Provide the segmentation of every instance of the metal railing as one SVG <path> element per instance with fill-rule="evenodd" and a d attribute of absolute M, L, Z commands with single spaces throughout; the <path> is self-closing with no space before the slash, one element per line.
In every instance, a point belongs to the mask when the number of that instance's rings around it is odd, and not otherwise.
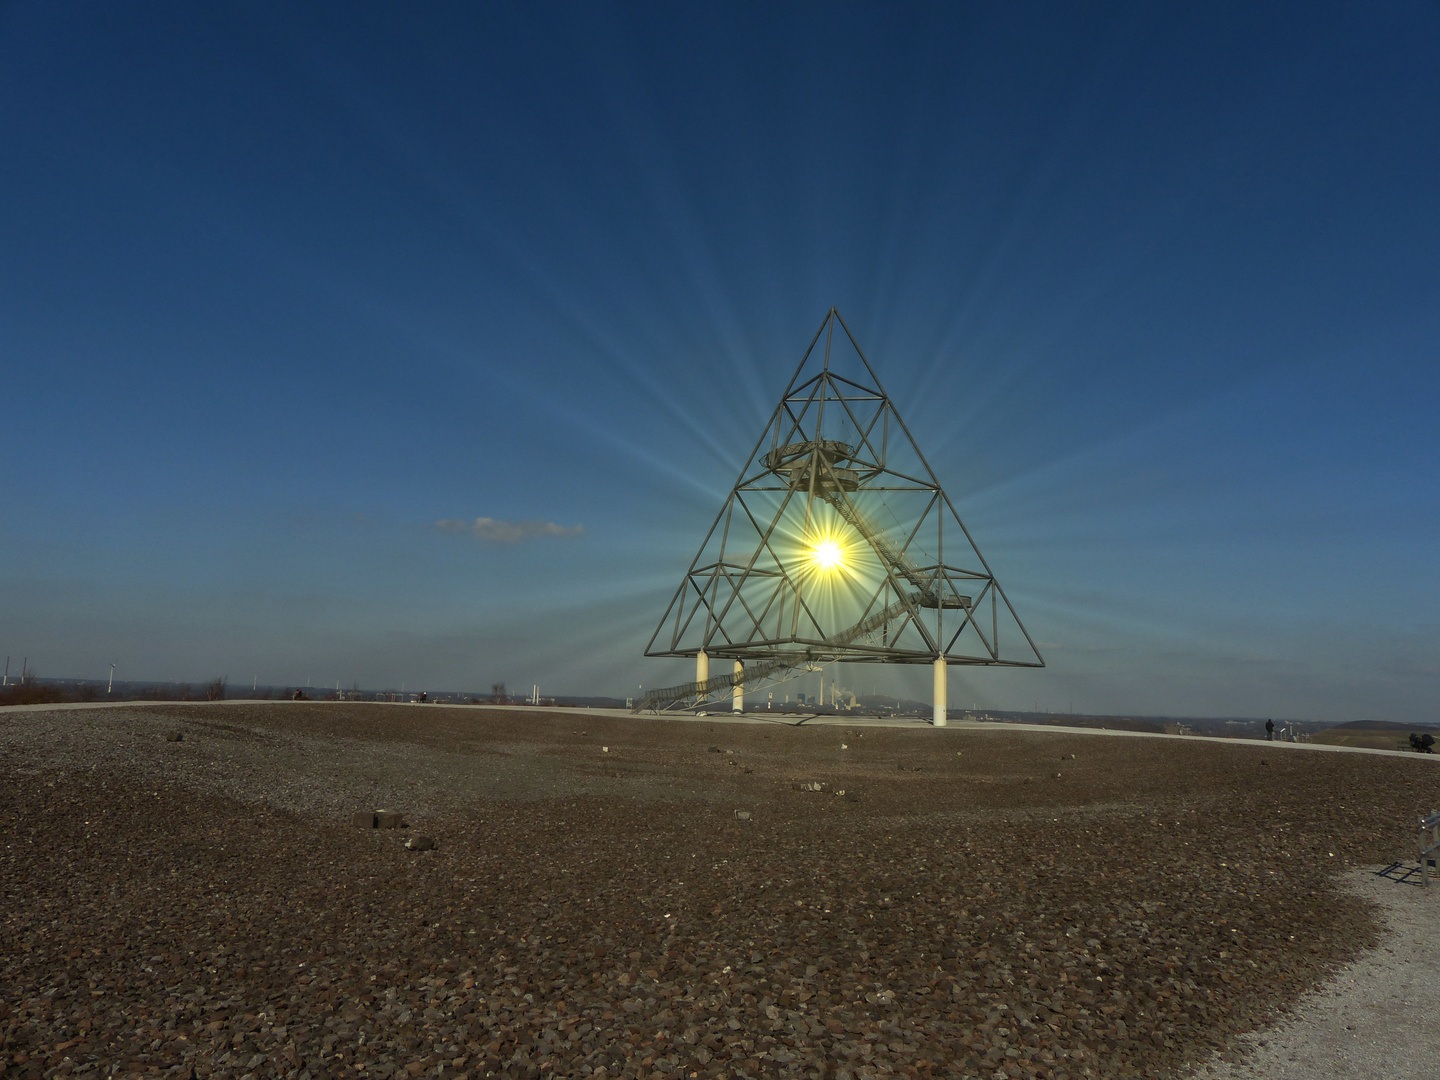
<path fill-rule="evenodd" d="M 938 591 L 939 572 L 928 573 L 917 566 L 907 553 L 892 542 L 884 529 L 874 525 L 845 493 L 857 490 L 859 477 L 857 470 L 837 467 L 838 463 L 852 458 L 855 452 L 850 445 L 834 439 L 815 442 L 798 442 L 775 448 L 765 456 L 763 464 L 797 491 L 811 490 L 833 507 L 838 514 L 860 534 L 889 568 L 917 589 L 918 606 L 928 608 L 971 608 L 971 597 L 955 594 L 945 595 Z"/>
<path fill-rule="evenodd" d="M 632 712 L 654 709 L 692 698 L 703 698 L 715 691 L 764 680 L 811 662 L 814 650 L 783 653 L 734 673 L 713 676 L 707 680 L 647 691 L 632 706 Z M 909 610 L 905 602 L 896 602 L 840 633 L 825 639 L 826 645 L 832 647 L 847 645 L 856 639 L 874 631 Z M 911 594 L 910 603 L 915 605 L 919 594 Z"/>
<path fill-rule="evenodd" d="M 907 554 L 894 545 L 884 531 L 871 523 L 848 498 L 839 492 L 826 491 L 822 496 L 843 519 L 859 532 L 877 554 L 893 571 L 919 590 L 916 595 L 918 606 L 929 608 L 971 608 L 971 597 L 953 594 L 944 596 L 936 591 L 937 574 L 928 574 L 919 568 Z"/>
<path fill-rule="evenodd" d="M 1423 885 L 1428 888 L 1431 866 L 1436 852 L 1440 850 L 1440 812 L 1433 811 L 1428 817 L 1419 819 L 1419 860 Z"/>

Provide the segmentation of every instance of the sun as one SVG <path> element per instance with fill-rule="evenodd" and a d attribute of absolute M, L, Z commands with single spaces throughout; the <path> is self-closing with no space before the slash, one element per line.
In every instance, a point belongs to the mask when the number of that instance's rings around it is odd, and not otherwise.
<path fill-rule="evenodd" d="M 844 564 L 844 551 L 833 539 L 825 538 L 815 543 L 811 548 L 810 557 L 813 563 L 821 570 L 835 570 L 842 569 Z"/>

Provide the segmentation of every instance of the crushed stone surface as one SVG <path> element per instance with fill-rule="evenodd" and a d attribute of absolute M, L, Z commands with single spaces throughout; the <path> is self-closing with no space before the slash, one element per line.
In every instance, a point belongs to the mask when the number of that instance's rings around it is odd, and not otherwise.
<path fill-rule="evenodd" d="M 1388 915 L 1346 884 L 1346 871 L 1410 855 L 1416 817 L 1438 801 L 1434 761 L 1345 755 L 1266 754 L 1251 747 L 1034 732 L 727 725 L 558 713 L 282 703 L 0 713 L 0 1076 L 395 1078 L 452 1076 L 727 1077 L 1169 1077 L 1254 1048 L 1249 1040 L 1382 940 Z M 399 810 L 408 829 L 357 829 L 355 813 Z M 433 850 L 406 850 L 406 839 L 433 837 Z"/>
<path fill-rule="evenodd" d="M 1434 1020 L 1440 1009 L 1440 882 L 1424 888 L 1377 875 L 1379 867 L 1350 872 L 1345 878 L 1347 890 L 1373 904 L 1380 911 L 1387 930 L 1380 946 L 1369 950 L 1320 987 L 1305 994 L 1287 1015 L 1272 1027 L 1242 1037 L 1229 1055 L 1235 1060 L 1217 1060 L 1197 1072 L 1195 1080 L 1391 1080 L 1440 1076 L 1440 1036 Z"/>

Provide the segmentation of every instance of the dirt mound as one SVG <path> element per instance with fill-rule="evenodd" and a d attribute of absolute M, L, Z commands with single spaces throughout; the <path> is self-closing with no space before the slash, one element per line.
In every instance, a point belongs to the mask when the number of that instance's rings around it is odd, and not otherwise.
<path fill-rule="evenodd" d="M 735 725 L 404 706 L 174 706 L 0 717 L 0 816 L 7 840 L 0 947 L 0 1056 L 7 1078 L 102 1063 L 128 1071 L 393 1078 L 430 1073 L 631 1077 L 956 1075 L 1171 1076 L 1262 1022 L 1374 938 L 1376 923 L 1332 884 L 1335 871 L 1407 851 L 1415 809 L 1433 800 L 1433 761 L 1312 753 L 1300 749 L 1092 737 L 1035 730 L 988 732 Z M 356 829 L 356 810 L 401 810 L 410 830 Z M 405 850 L 416 832 L 435 839 L 433 851 Z"/>
<path fill-rule="evenodd" d="M 1413 749 L 1409 739 L 1411 733 L 1425 733 L 1433 730 L 1424 727 L 1393 725 L 1383 722 L 1359 722 L 1371 726 L 1358 726 L 1342 725 L 1317 732 L 1309 736 L 1309 741 L 1322 744 L 1360 748 L 1407 751 Z"/>
<path fill-rule="evenodd" d="M 1340 731 L 1344 732 L 1355 731 L 1398 732 L 1404 733 L 1424 729 L 1416 725 L 1387 721 L 1365 720 L 1358 720 L 1335 725 L 1324 731 Z"/>

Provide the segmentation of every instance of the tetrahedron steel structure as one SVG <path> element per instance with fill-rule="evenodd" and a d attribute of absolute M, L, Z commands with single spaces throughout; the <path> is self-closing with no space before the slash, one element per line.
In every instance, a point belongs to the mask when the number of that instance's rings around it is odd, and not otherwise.
<path fill-rule="evenodd" d="M 702 701 L 714 691 L 757 683 L 794 668 L 836 662 L 938 664 L 937 688 L 943 688 L 944 665 L 1044 667 L 1042 657 L 843 319 L 833 307 L 826 316 L 646 648 L 647 657 L 698 657 L 697 682 L 647 694 L 641 706 Z M 741 662 L 709 679 L 706 665 L 717 657 Z"/>

